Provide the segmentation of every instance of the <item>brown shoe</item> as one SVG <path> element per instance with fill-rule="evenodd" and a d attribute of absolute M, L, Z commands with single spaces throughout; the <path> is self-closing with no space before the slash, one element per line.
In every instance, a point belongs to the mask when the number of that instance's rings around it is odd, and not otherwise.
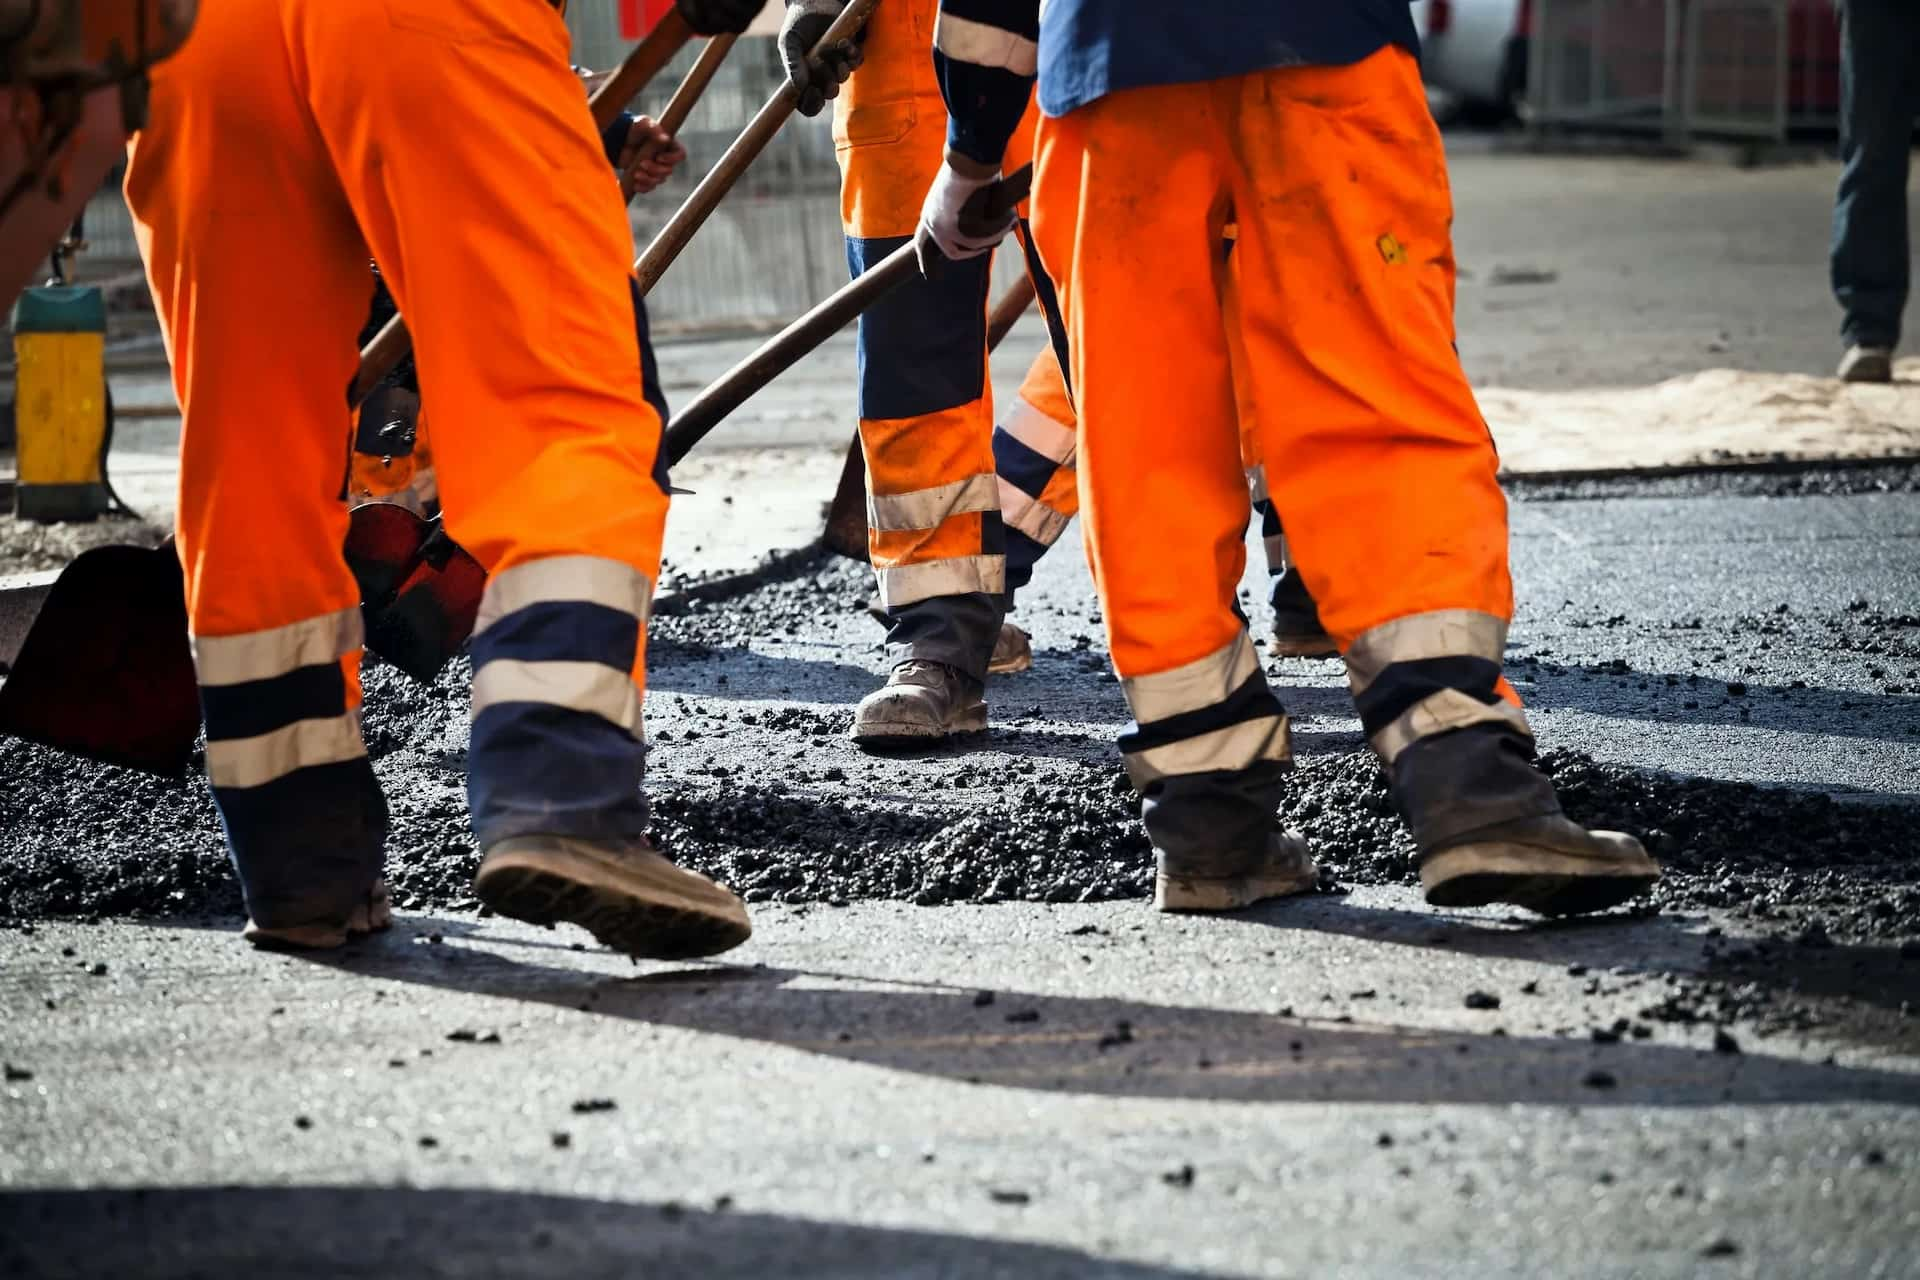
<path fill-rule="evenodd" d="M 1276 832 L 1271 835 L 1265 856 L 1252 866 L 1241 865 L 1242 859 L 1213 859 L 1191 856 L 1178 858 L 1159 851 L 1155 888 L 1155 908 L 1164 912 L 1221 912 L 1234 910 L 1265 899 L 1288 896 L 1312 890 L 1318 884 L 1319 870 L 1303 837 L 1294 832 Z"/>
<path fill-rule="evenodd" d="M 1033 659 L 1030 637 L 1022 628 L 1010 622 L 1002 622 L 987 668 L 989 674 L 1004 675 L 1021 673 L 1032 669 Z"/>
<path fill-rule="evenodd" d="M 249 919 L 243 929 L 243 938 L 255 947 L 267 950 L 327 950 L 340 948 L 353 938 L 390 929 L 392 918 L 390 889 L 383 878 L 372 885 L 363 901 L 355 905 L 344 919 L 317 921 L 285 926 L 262 926 Z"/>
<path fill-rule="evenodd" d="M 678 867 L 642 841 L 616 842 L 555 835 L 530 835 L 500 840 L 487 848 L 473 885 L 481 901 L 500 914 L 535 924 L 572 923 L 583 927 L 608 948 L 639 958 L 680 959 L 716 954 L 741 944 L 752 934 L 744 903 L 733 892 L 697 873 Z"/>
<path fill-rule="evenodd" d="M 1508 902 L 1552 917 L 1605 910 L 1641 894 L 1659 879 L 1662 871 L 1637 839 L 1623 833 L 1587 830 L 1558 814 L 1519 820 L 1472 833 L 1466 839 L 1423 856 L 1419 869 L 1428 904 L 1445 907 L 1469 907 Z"/>
<path fill-rule="evenodd" d="M 938 662 L 909 659 L 898 664 L 890 673 L 887 684 L 861 700 L 849 735 L 856 744 L 867 747 L 904 747 L 928 745 L 951 736 L 984 732 L 987 726 L 987 706 L 983 699 L 981 686 L 954 669 Z"/>

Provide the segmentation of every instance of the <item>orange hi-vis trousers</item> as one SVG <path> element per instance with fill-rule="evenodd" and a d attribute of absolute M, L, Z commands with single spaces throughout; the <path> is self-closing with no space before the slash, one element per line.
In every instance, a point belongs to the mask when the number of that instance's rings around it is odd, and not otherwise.
<path fill-rule="evenodd" d="M 894 656 L 940 661 L 981 679 L 1003 614 L 998 599 L 1006 588 L 1004 542 L 992 450 L 993 415 L 984 341 L 991 256 L 944 264 L 937 280 L 913 278 L 861 316 L 858 329 L 859 425 L 869 484 L 870 548 Z M 850 273 L 856 277 L 912 238 L 925 195 L 942 165 L 947 119 L 930 52 L 938 0 L 884 0 L 868 24 L 864 61 L 835 101 L 834 135 L 842 176 L 842 214 Z"/>
<path fill-rule="evenodd" d="M 1499 670 L 1511 605 L 1505 500 L 1495 481 L 1496 453 L 1453 349 L 1451 215 L 1445 160 L 1413 58 L 1392 47 L 1352 66 L 1279 68 L 1222 80 L 1120 91 L 1040 126 L 1034 236 L 1061 298 L 1082 425 L 1079 458 L 1082 514 L 1113 656 L 1136 721 L 1121 741 L 1156 846 L 1263 847 L 1288 747 L 1284 720 L 1235 607 L 1249 507 L 1229 349 L 1221 236 L 1232 220 L 1249 393 L 1268 486 L 1323 622 L 1346 656 L 1365 731 L 1389 764 L 1414 741 L 1466 725 L 1493 722 L 1525 733 L 1525 718 Z"/>
<path fill-rule="evenodd" d="M 1078 418 L 1055 351 L 1050 345 L 1035 357 L 1013 401 L 1000 411 L 992 439 L 1006 541 L 1007 582 L 1010 593 L 1026 587 L 1039 560 L 1052 548 L 1079 510 L 1076 458 Z M 1265 468 L 1259 460 L 1254 405 L 1247 379 L 1243 375 L 1245 360 L 1234 299 L 1234 268 L 1230 257 L 1226 279 L 1226 315 L 1244 460 L 1256 517 L 1262 521 L 1263 543 L 1271 577 L 1277 581 L 1288 565 L 1285 541 L 1266 489 Z M 1057 294 L 1031 246 L 1029 225 L 1022 230 L 1029 270 L 1051 324 L 1058 320 Z M 1002 164 L 1010 172 L 1029 160 L 1032 131 L 1023 127 Z"/>
<path fill-rule="evenodd" d="M 623 204 L 568 59 L 569 32 L 544 0 L 252 0 L 204 5 L 187 48 L 154 72 L 151 121 L 134 144 L 126 184 L 184 415 L 178 536 L 208 735 L 207 766 L 254 919 L 265 926 L 320 918 L 363 895 L 379 866 L 386 814 L 358 730 L 361 629 L 357 586 L 342 557 L 352 420 L 346 397 L 369 300 L 368 258 L 375 258 L 410 324 L 424 398 L 435 407 L 435 460 L 450 533 L 491 572 L 475 635 L 469 794 L 481 843 L 535 831 L 623 838 L 641 835 L 643 631 L 668 503 L 652 472 L 662 424 L 643 394 Z"/>

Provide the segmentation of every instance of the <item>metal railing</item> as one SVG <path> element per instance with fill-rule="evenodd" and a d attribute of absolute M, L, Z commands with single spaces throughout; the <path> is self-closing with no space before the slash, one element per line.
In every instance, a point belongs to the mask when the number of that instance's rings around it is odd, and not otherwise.
<path fill-rule="evenodd" d="M 649 296 L 650 317 L 660 333 L 756 328 L 785 322 L 845 283 L 848 276 L 839 212 L 839 179 L 828 116 L 793 120 L 775 137 Z M 771 37 L 742 37 L 680 132 L 690 157 L 666 184 L 631 203 L 629 217 L 637 246 L 646 244 L 779 84 L 783 74 Z M 86 206 L 87 253 L 77 262 L 76 280 L 120 279 L 140 269 L 131 220 L 120 191 L 119 169 Z M 611 8 L 575 5 L 568 19 L 575 33 L 575 61 L 602 70 L 617 63 L 629 46 L 619 39 Z M 699 50 L 684 50 L 633 107 L 657 116 Z M 997 287 L 1003 287 L 1020 269 L 1018 252 L 1006 252 L 996 266 Z"/>
<path fill-rule="evenodd" d="M 1817 0 L 1536 0 L 1529 54 L 1529 115 L 1534 129 L 1553 133 L 1587 130 L 1652 134 L 1678 144 L 1696 138 L 1781 141 L 1795 128 L 1831 126 L 1837 94 L 1837 44 L 1832 7 Z"/>

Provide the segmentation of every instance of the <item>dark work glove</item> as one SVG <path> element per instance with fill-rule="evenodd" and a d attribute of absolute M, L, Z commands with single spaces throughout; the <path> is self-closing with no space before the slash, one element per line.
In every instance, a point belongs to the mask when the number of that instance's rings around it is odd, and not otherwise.
<path fill-rule="evenodd" d="M 704 36 L 743 33 L 763 6 L 765 0 L 676 0 L 676 9 L 695 32 Z"/>
<path fill-rule="evenodd" d="M 841 86 L 864 59 L 864 31 L 852 41 L 838 42 L 815 58 L 808 54 L 845 6 L 845 0 L 790 0 L 778 42 L 782 63 L 798 96 L 797 111 L 804 116 L 817 116 L 827 101 L 837 97 Z"/>

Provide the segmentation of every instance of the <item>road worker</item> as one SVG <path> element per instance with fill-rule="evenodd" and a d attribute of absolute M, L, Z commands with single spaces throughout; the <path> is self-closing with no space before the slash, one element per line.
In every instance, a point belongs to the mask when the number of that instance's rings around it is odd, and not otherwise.
<path fill-rule="evenodd" d="M 349 504 L 373 501 L 393 502 L 426 517 L 438 514 L 439 504 L 426 419 L 420 408 L 417 373 L 409 353 L 359 409 L 349 481 Z M 650 117 L 621 112 L 601 134 L 602 145 L 620 180 L 622 195 L 629 201 L 660 186 L 686 156 L 684 145 L 661 129 Z M 362 348 L 399 312 L 375 265 L 372 309 L 358 340 Z M 645 305 L 638 304 L 635 311 L 641 326 L 640 341 L 643 364 L 654 357 L 645 329 Z M 646 383 L 650 393 L 658 391 L 659 380 L 649 372 Z M 576 67 L 576 74 L 588 79 L 590 73 Z M 654 405 L 665 416 L 664 399 Z"/>
<path fill-rule="evenodd" d="M 423 397 L 436 407 L 435 462 L 450 532 L 490 573 L 475 632 L 469 798 L 482 856 L 475 891 L 495 911 L 524 920 L 577 922 L 629 955 L 682 956 L 724 951 L 750 933 L 744 906 L 728 890 L 671 864 L 646 845 L 641 726 L 645 626 L 668 498 L 653 474 L 662 423 L 643 383 L 622 199 L 568 61 L 569 33 L 552 7 L 445 0 L 258 0 L 205 5 L 188 46 L 154 73 L 150 121 L 133 145 L 125 184 L 184 414 L 178 539 L 207 736 L 206 765 L 250 915 L 246 934 L 258 945 L 328 947 L 389 921 L 381 867 L 388 812 L 362 743 L 358 717 L 361 622 L 357 586 L 343 558 L 342 456 L 351 430 L 347 403 L 373 258 L 410 323 Z M 757 6 L 749 0 L 678 0 L 696 31 L 741 30 Z M 275 414 L 263 425 L 262 388 L 270 388 Z"/>
<path fill-rule="evenodd" d="M 949 259 L 965 262 L 992 249 L 1007 228 L 984 204 L 1037 74 L 1041 112 L 1033 204 L 1035 243 L 1059 294 L 1078 409 L 1081 505 L 1112 654 L 1135 720 L 1120 741 L 1157 857 L 1156 904 L 1166 910 L 1223 910 L 1313 887 L 1318 871 L 1303 841 L 1274 820 L 1289 752 L 1287 718 L 1264 678 L 1236 603 L 1248 499 L 1237 432 L 1221 235 L 1233 220 L 1246 374 L 1255 401 L 1284 410 L 1255 415 L 1268 488 L 1321 619 L 1345 657 L 1361 720 L 1413 835 L 1428 901 L 1453 907 L 1505 901 L 1553 915 L 1601 909 L 1644 891 L 1659 869 L 1630 835 L 1585 831 L 1563 815 L 1501 661 L 1511 609 L 1505 504 L 1492 443 L 1452 347 L 1453 266 L 1445 159 L 1418 74 L 1416 37 L 1403 0 L 1229 0 L 1196 9 L 1137 0 L 1048 0 L 1042 18 L 1039 0 L 944 0 L 935 35 L 937 70 L 951 114 L 945 163 L 924 200 L 922 234 Z"/>
<path fill-rule="evenodd" d="M 850 735 L 868 748 L 914 744 L 985 730 L 984 678 L 1005 611 L 1005 541 L 992 453 L 993 417 L 985 345 L 990 260 L 985 257 L 901 286 L 862 316 L 858 326 L 859 430 L 867 466 L 871 555 L 893 668 L 884 687 L 862 699 Z M 801 95 L 799 110 L 810 115 L 835 98 L 833 130 L 842 173 L 841 206 L 850 273 L 857 277 L 911 238 L 927 185 L 939 171 L 946 117 L 930 55 L 936 0 L 882 0 L 858 43 L 809 59 L 807 51 L 844 6 L 843 0 L 791 0 L 779 45 Z"/>
<path fill-rule="evenodd" d="M 900 288 L 862 317 L 858 330 L 860 425 L 869 489 L 870 546 L 893 667 L 886 686 L 862 700 L 851 735 L 865 746 L 911 744 L 985 729 L 984 676 L 1032 665 L 1026 633 L 1003 622 L 1008 602 L 1073 516 L 1072 413 L 1056 361 L 1045 351 L 1033 364 L 1016 399 L 996 431 L 983 341 L 990 258 L 984 257 Z M 806 114 L 834 99 L 834 136 L 842 173 L 842 212 L 850 270 L 857 277 L 911 237 L 923 193 L 940 168 L 946 115 L 929 54 L 937 0 L 889 0 L 877 8 L 858 43 L 813 59 L 806 54 L 845 5 L 842 0 L 790 0 L 780 45 Z M 1288 651 L 1324 652 L 1327 641 L 1318 635 Z M 1016 136 L 1031 139 L 1031 121 Z"/>

